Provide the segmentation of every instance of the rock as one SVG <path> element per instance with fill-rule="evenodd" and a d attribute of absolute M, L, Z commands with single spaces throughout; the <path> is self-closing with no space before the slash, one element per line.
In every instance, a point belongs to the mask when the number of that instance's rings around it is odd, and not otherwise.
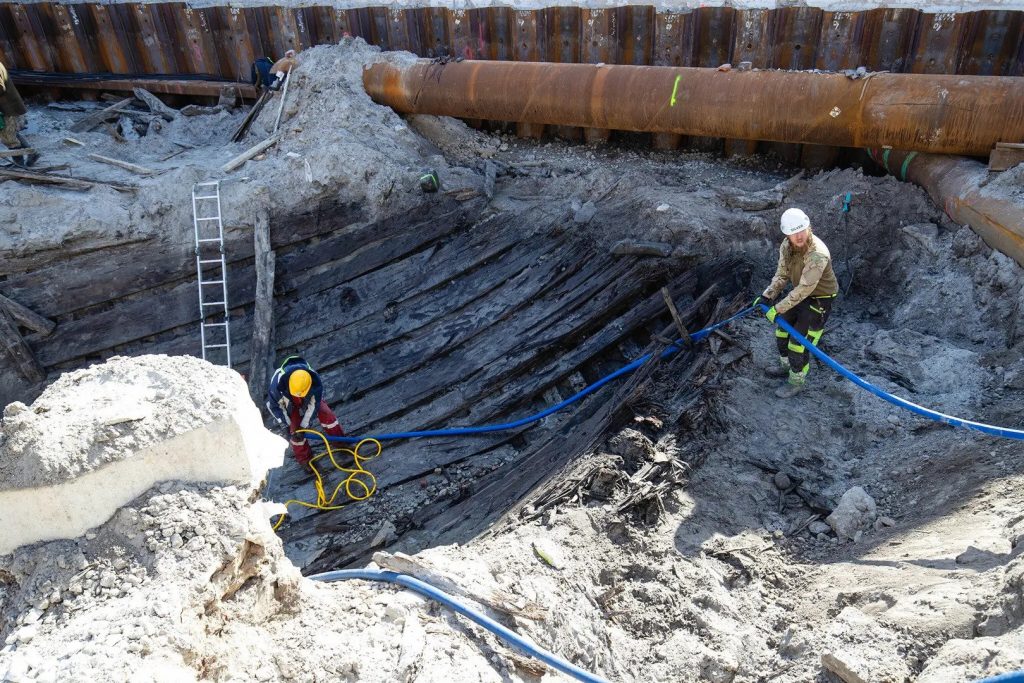
<path fill-rule="evenodd" d="M 809 531 L 816 536 L 820 534 L 829 534 L 832 530 L 831 525 L 819 520 L 815 521 L 810 523 L 808 527 Z"/>
<path fill-rule="evenodd" d="M 662 212 L 663 213 L 669 211 L 671 207 L 668 203 L 662 203 L 657 206 L 655 210 L 658 212 Z"/>
<path fill-rule="evenodd" d="M 561 569 L 565 566 L 560 549 L 550 539 L 537 539 L 532 542 L 533 550 L 536 556 L 541 559 L 544 563 L 556 569 Z"/>
<path fill-rule="evenodd" d="M 858 531 L 868 528 L 873 522 L 877 514 L 875 501 L 859 486 L 850 489 L 842 496 L 837 507 L 825 520 L 833 529 L 839 539 L 853 539 Z"/>
<path fill-rule="evenodd" d="M 782 491 L 785 491 L 791 488 L 792 482 L 789 476 L 785 473 L 780 471 L 774 475 L 774 484 L 776 488 Z"/>
<path fill-rule="evenodd" d="M 894 527 L 897 522 L 890 517 L 886 516 L 882 516 L 878 518 L 878 522 L 884 526 L 889 527 Z"/>
<path fill-rule="evenodd" d="M 588 201 L 582 205 L 582 206 L 574 215 L 573 221 L 579 224 L 587 224 L 597 214 L 597 206 L 592 201 Z"/>
<path fill-rule="evenodd" d="M 655 448 L 651 440 L 642 433 L 632 428 L 625 428 L 609 440 L 607 448 L 609 452 L 618 455 L 634 463 L 647 462 L 653 458 Z"/>
<path fill-rule="evenodd" d="M 179 548 L 183 546 L 184 542 L 180 534 L 174 533 L 170 539 L 170 544 L 172 548 Z"/>
<path fill-rule="evenodd" d="M 821 662 L 823 667 L 847 683 L 868 683 L 876 681 L 902 681 L 910 677 L 910 672 L 905 658 L 900 651 L 901 646 L 900 639 L 895 633 L 854 607 L 846 607 L 829 626 L 823 640 Z"/>
<path fill-rule="evenodd" d="M 740 61 L 737 67 L 737 71 L 748 71 L 752 69 L 752 62 L 748 61 Z"/>

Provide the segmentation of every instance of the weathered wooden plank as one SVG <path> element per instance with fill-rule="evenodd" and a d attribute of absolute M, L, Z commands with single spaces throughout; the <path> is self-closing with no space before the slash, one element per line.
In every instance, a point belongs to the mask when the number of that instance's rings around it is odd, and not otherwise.
<path fill-rule="evenodd" d="M 155 295 L 119 302 L 99 312 L 61 324 L 56 333 L 39 345 L 40 362 L 47 366 L 95 353 L 169 330 L 198 320 L 198 308 L 195 302 L 195 281 L 183 281 Z M 443 231 L 455 229 L 449 225 L 432 230 L 411 228 L 407 234 L 375 242 L 362 252 L 355 267 L 356 272 L 377 267 L 394 257 L 409 253 L 438 238 Z M 252 263 L 228 269 L 229 300 L 234 308 L 252 305 L 255 292 L 255 270 Z M 306 245 L 301 249 L 285 254 L 277 262 L 277 268 L 285 273 L 300 273 L 306 263 L 304 253 L 316 250 L 319 245 Z M 342 260 L 333 276 L 326 275 L 315 281 L 317 285 L 334 277 L 339 279 L 346 276 L 345 264 L 351 263 L 355 254 Z M 290 278 L 286 275 L 280 278 L 287 282 Z"/>
<path fill-rule="evenodd" d="M 254 238 L 256 277 L 256 290 L 253 315 L 252 342 L 250 346 L 251 358 L 249 369 L 248 385 L 251 397 L 257 405 L 261 405 L 268 388 L 268 380 L 272 363 L 272 342 L 274 335 L 274 301 L 275 253 L 271 250 L 270 239 L 269 214 L 264 208 L 258 212 L 254 226 Z"/>
<path fill-rule="evenodd" d="M 88 158 L 97 162 L 118 167 L 136 174 L 144 176 L 152 175 L 156 172 L 152 169 L 121 160 L 92 153 L 87 155 Z"/>
<path fill-rule="evenodd" d="M 55 322 L 38 314 L 19 303 L 0 294 L 0 307 L 6 308 L 14 321 L 44 337 L 50 334 L 56 325 Z"/>
<path fill-rule="evenodd" d="M 92 129 L 100 124 L 108 118 L 115 116 L 121 110 L 129 105 L 134 101 L 134 97 L 130 97 L 119 101 L 112 105 L 92 114 L 90 114 L 71 126 L 69 130 L 72 132 L 84 132 Z"/>
<path fill-rule="evenodd" d="M 406 376 L 348 402 L 345 406 L 346 418 L 354 430 L 386 431 L 417 429 L 436 424 L 465 408 L 468 398 L 458 385 L 452 388 L 453 378 L 471 377 L 496 360 L 530 344 L 534 330 L 543 329 L 553 319 L 589 320 L 599 313 L 620 304 L 623 299 L 634 296 L 639 288 L 634 278 L 624 277 L 626 267 L 620 266 L 608 267 L 595 259 L 589 261 L 588 267 L 575 273 L 581 277 L 568 279 L 563 287 L 537 297 L 526 306 L 498 318 L 504 322 L 491 328 L 471 345 L 456 348 L 446 355 L 431 362 L 426 371 Z M 346 370 L 342 368 L 324 373 L 325 386 L 343 390 Z M 421 407 L 409 409 L 419 403 Z"/>
<path fill-rule="evenodd" d="M 45 377 L 45 372 L 35 357 L 32 351 L 18 330 L 12 317 L 4 306 L 0 306 L 0 346 L 16 365 L 25 378 L 34 383 L 41 382 Z"/>
<path fill-rule="evenodd" d="M 477 299 L 467 306 L 451 311 L 449 315 L 414 333 L 387 344 L 344 364 L 340 370 L 345 378 L 342 390 L 348 395 L 365 393 L 401 376 L 409 376 L 427 363 L 432 363 L 500 323 L 503 318 L 542 295 L 545 290 L 564 275 L 559 258 L 537 259 L 541 255 L 551 255 L 558 245 L 549 245 L 543 252 L 540 245 L 534 244 L 534 262 L 531 266 L 513 275 L 499 286 L 488 292 L 485 299 Z M 333 368 L 328 366 L 323 369 L 329 373 Z M 567 255 L 571 258 L 574 254 L 570 251 Z"/>
<path fill-rule="evenodd" d="M 147 90 L 135 86 L 132 90 L 136 98 L 145 103 L 152 113 L 160 116 L 167 121 L 172 121 L 177 117 L 178 111 L 165 104 L 158 98 Z"/>
<path fill-rule="evenodd" d="M 176 243 L 148 237 L 146 241 L 112 246 L 73 256 L 59 258 L 45 265 L 37 265 L 27 272 L 10 275 L 2 285 L 8 295 L 45 315 L 56 317 L 87 307 L 195 277 L 195 260 L 190 236 L 189 241 Z M 364 217 L 363 207 L 355 204 L 330 202 L 298 215 L 273 217 L 272 248 L 281 250 L 309 239 L 336 231 L 339 241 L 344 234 L 354 243 L 360 245 L 372 241 L 372 225 L 360 222 Z M 253 256 L 253 244 L 247 228 L 226 230 L 225 247 L 230 267 Z M 319 251 L 307 248 L 305 258 L 319 266 Z M 118 272 L 118 278 L 102 277 L 108 272 Z"/>
<path fill-rule="evenodd" d="M 225 163 L 221 168 L 222 172 L 227 173 L 232 171 L 278 142 L 279 136 L 275 134 L 269 138 L 253 146 Z"/>

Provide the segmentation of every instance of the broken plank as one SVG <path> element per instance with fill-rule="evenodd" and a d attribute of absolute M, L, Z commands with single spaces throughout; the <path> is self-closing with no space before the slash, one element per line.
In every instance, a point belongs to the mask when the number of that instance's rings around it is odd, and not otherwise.
<path fill-rule="evenodd" d="M 128 106 L 134 101 L 134 97 L 123 99 L 112 105 L 92 114 L 90 114 L 68 128 L 72 132 L 86 132 L 99 125 L 108 118 L 116 114 L 121 110 Z"/>
<path fill-rule="evenodd" d="M 151 175 L 157 172 L 152 169 L 131 163 L 93 153 L 87 155 L 89 159 L 102 163 L 115 166 L 139 175 Z"/>
<path fill-rule="evenodd" d="M 679 314 L 679 312 L 669 291 L 666 287 L 662 287 L 660 291 L 662 297 L 671 315 L 673 321 L 680 336 L 679 338 L 683 343 L 685 347 L 694 344 L 688 331 Z"/>
<path fill-rule="evenodd" d="M 221 171 L 226 173 L 230 172 L 275 144 L 279 139 L 279 135 L 274 135 L 252 147 L 229 161 L 221 167 Z"/>
<path fill-rule="evenodd" d="M 45 379 L 45 371 L 20 333 L 12 317 L 4 306 L 0 306 L 0 345 L 14 363 L 25 378 L 34 383 L 38 383 Z"/>
<path fill-rule="evenodd" d="M 0 168 L 0 180 L 6 179 L 23 181 L 35 184 L 44 184 L 60 186 L 61 188 L 78 191 L 86 191 L 93 187 L 93 183 L 84 180 L 67 178 L 40 173 L 19 170 L 10 167 Z"/>
<path fill-rule="evenodd" d="M 36 313 L 25 306 L 0 294 L 0 307 L 6 308 L 13 320 L 22 326 L 28 328 L 44 337 L 50 334 L 56 325 L 55 322 Z"/>
<path fill-rule="evenodd" d="M 20 148 L 0 150 L 0 158 L 5 158 L 29 155 L 37 153 L 37 150 L 33 148 L 20 147 Z"/>
<path fill-rule="evenodd" d="M 137 87 L 132 89 L 135 97 L 144 102 L 152 113 L 158 115 L 168 121 L 174 120 L 179 112 L 165 104 L 153 94 L 143 88 Z"/>

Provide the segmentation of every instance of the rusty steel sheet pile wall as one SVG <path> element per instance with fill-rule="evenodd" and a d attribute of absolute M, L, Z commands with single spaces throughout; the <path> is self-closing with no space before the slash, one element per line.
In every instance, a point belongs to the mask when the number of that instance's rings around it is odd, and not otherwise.
<path fill-rule="evenodd" d="M 258 56 L 280 57 L 286 49 L 336 42 L 345 35 L 358 36 L 386 50 L 408 50 L 424 58 L 446 54 L 473 59 L 709 67 L 749 60 L 755 68 L 840 70 L 859 67 L 896 72 L 1024 76 L 1024 11 L 988 10 L 956 14 L 929 14 L 910 9 L 876 9 L 857 12 L 835 12 L 815 8 L 745 9 L 710 7 L 674 12 L 643 6 L 612 8 L 555 7 L 524 11 L 501 7 L 461 10 L 431 7 L 339 9 L 331 7 L 190 7 L 184 3 L 103 3 L 60 4 L 42 3 L 0 3 L 0 60 L 12 70 L 70 74 L 190 75 L 222 80 L 248 81 L 251 61 Z"/>

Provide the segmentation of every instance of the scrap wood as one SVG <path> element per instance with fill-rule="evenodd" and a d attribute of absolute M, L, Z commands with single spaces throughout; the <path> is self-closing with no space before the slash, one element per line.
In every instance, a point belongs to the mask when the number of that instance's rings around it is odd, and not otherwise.
<path fill-rule="evenodd" d="M 4 150 L 0 150 L 0 158 L 23 156 L 29 155 L 37 153 L 37 149 L 22 147 L 20 148 L 10 149 Z"/>
<path fill-rule="evenodd" d="M 274 135 L 269 138 L 252 147 L 241 154 L 232 159 L 222 166 L 221 170 L 226 173 L 235 169 L 262 152 L 277 143 L 279 139 L 279 135 Z"/>
<path fill-rule="evenodd" d="M 85 178 L 73 178 L 23 170 L 9 166 L 0 168 L 0 179 L 22 180 L 30 183 L 59 185 L 65 189 L 80 190 L 87 190 L 94 186 L 106 186 L 116 190 L 125 192 L 138 190 L 137 186 Z"/>
<path fill-rule="evenodd" d="M 40 334 L 43 337 L 48 336 L 56 326 L 55 322 L 36 313 L 23 305 L 0 294 L 0 307 L 5 308 L 14 320 L 17 323 Z"/>
<path fill-rule="evenodd" d="M 143 88 L 137 87 L 132 89 L 135 97 L 144 103 L 152 113 L 157 115 L 168 121 L 174 120 L 179 112 L 165 104 L 157 97 Z"/>
<path fill-rule="evenodd" d="M 138 165 L 97 154 L 89 154 L 88 158 L 98 162 L 118 167 L 140 175 L 152 175 L 157 171 Z"/>
<path fill-rule="evenodd" d="M 80 121 L 71 126 L 69 130 L 73 132 L 86 132 L 99 125 L 108 118 L 118 113 L 134 101 L 134 97 L 120 100 L 114 104 L 99 111 L 85 117 Z"/>

